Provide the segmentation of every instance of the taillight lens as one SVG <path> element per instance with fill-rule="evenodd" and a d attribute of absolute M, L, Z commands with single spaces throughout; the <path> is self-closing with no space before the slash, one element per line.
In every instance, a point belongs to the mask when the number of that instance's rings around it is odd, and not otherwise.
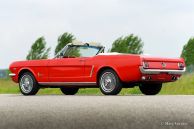
<path fill-rule="evenodd" d="M 183 63 L 178 63 L 179 70 L 180 69 L 184 69 L 184 67 L 185 67 Z"/>
<path fill-rule="evenodd" d="M 145 68 L 149 68 L 149 63 L 147 62 L 143 62 L 143 67 Z"/>

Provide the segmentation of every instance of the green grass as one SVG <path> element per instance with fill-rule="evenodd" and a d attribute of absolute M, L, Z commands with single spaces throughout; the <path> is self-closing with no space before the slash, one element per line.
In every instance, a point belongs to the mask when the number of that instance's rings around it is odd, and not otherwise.
<path fill-rule="evenodd" d="M 0 93 L 3 94 L 20 93 L 19 92 L 19 90 L 17 84 L 13 82 L 9 79 L 0 79 Z"/>
<path fill-rule="evenodd" d="M 194 74 L 185 74 L 187 75 L 183 75 L 178 81 L 164 84 L 164 85 L 160 93 L 161 94 L 166 94 L 179 95 L 177 94 L 186 95 L 194 95 Z"/>
<path fill-rule="evenodd" d="M 179 95 L 177 94 L 186 95 L 194 95 L 194 74 L 185 74 L 187 75 L 183 75 L 178 81 L 170 83 L 165 83 L 160 93 L 160 94 L 165 95 L 165 94 L 174 95 Z M 9 79 L 0 79 L 0 94 L 16 94 L 20 93 L 18 86 L 19 85 L 13 82 Z M 80 95 L 102 95 L 102 94 L 98 88 L 83 88 L 85 89 L 80 89 L 78 93 Z M 122 91 L 120 93 L 120 95 L 140 94 L 142 94 L 141 93 L 138 87 L 134 87 L 136 88 L 130 88 L 122 89 Z M 37 93 L 40 94 L 62 94 L 60 90 L 59 89 L 51 88 L 44 88 L 46 89 L 42 89 Z"/>

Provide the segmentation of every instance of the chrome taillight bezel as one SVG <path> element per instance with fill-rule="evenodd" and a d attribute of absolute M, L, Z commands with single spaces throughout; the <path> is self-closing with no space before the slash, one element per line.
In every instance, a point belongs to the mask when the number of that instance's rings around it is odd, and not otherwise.
<path fill-rule="evenodd" d="M 147 62 L 143 62 L 143 68 L 149 68 L 149 63 Z"/>
<path fill-rule="evenodd" d="M 184 64 L 181 62 L 178 63 L 178 68 L 182 70 L 182 68 L 183 70 L 185 66 L 184 65 Z"/>

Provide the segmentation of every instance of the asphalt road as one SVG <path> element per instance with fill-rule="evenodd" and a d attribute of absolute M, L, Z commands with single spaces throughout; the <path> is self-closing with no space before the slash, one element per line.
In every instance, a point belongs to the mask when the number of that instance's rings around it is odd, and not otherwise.
<path fill-rule="evenodd" d="M 142 96 L 144 95 L 136 96 L 77 96 L 49 95 L 33 96 L 11 95 L 0 95 L 0 129 L 29 129 L 33 128 L 38 129 L 137 129 L 162 129 L 168 128 L 194 129 L 194 96 Z"/>

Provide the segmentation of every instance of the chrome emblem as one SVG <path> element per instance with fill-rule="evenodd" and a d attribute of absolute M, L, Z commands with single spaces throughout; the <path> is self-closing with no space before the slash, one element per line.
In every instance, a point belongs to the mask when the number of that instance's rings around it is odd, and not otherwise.
<path fill-rule="evenodd" d="M 163 61 L 162 63 L 162 68 L 165 68 L 166 66 L 166 65 Z"/>

